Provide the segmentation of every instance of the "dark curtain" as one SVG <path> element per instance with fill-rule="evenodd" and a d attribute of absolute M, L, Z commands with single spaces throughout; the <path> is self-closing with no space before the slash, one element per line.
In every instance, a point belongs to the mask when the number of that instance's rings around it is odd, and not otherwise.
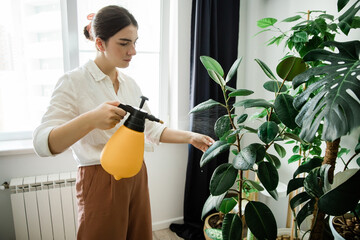
<path fill-rule="evenodd" d="M 240 0 L 193 0 L 192 6 L 191 37 L 191 65 L 190 88 L 191 104 L 190 109 L 202 102 L 211 99 L 224 103 L 224 98 L 220 88 L 208 75 L 206 70 L 200 61 L 200 56 L 204 55 L 209 56 L 217 60 L 223 68 L 226 75 L 237 57 L 239 21 L 239 12 Z M 202 231 L 203 225 L 201 218 L 202 209 L 205 202 L 209 195 L 209 183 L 213 172 L 217 166 L 228 161 L 228 153 L 224 153 L 213 160 L 202 168 L 198 164 L 203 153 L 190 145 L 189 150 L 184 201 L 184 224 L 172 224 L 169 228 L 185 239 L 204 239 Z M 195 132 L 199 132 L 210 136 L 217 140 L 214 134 L 213 126 L 218 117 L 226 114 L 223 108 L 213 108 L 207 111 L 191 115 L 190 130 Z M 236 89 L 236 75 L 227 85 Z"/>

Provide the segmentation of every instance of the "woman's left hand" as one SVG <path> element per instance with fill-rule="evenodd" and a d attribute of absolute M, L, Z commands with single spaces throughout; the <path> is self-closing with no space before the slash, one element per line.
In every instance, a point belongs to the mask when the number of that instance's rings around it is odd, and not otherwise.
<path fill-rule="evenodd" d="M 211 138 L 211 137 L 201 134 L 192 132 L 191 134 L 190 143 L 191 144 L 195 147 L 204 152 L 216 141 Z"/>

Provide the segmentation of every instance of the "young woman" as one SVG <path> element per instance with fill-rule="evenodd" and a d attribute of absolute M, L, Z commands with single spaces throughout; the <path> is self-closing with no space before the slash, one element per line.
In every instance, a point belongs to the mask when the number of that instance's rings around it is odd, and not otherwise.
<path fill-rule="evenodd" d="M 138 175 L 116 181 L 113 177 L 103 170 L 100 164 L 100 155 L 104 145 L 125 120 L 127 112 L 117 107 L 121 103 L 139 107 L 141 92 L 135 81 L 116 69 L 128 67 L 132 58 L 136 53 L 135 47 L 138 27 L 136 20 L 126 9 L 118 6 L 108 6 L 101 9 L 93 18 L 91 24 L 84 29 L 85 36 L 96 43 L 97 54 L 94 61 L 90 60 L 84 65 L 67 73 L 59 79 L 52 96 L 50 104 L 43 118 L 40 126 L 35 130 L 33 139 L 35 150 L 39 156 L 50 156 L 58 154 L 70 147 L 79 166 L 76 186 L 79 214 L 79 225 L 77 239 L 92 239 L 145 240 L 152 239 L 151 218 L 146 167 L 144 163 Z M 211 137 L 196 133 L 171 129 L 154 122 L 147 121 L 145 125 L 145 134 L 148 141 L 156 144 L 160 142 L 169 143 L 189 143 L 204 152 L 214 141 Z M 149 112 L 147 105 L 143 107 Z"/>

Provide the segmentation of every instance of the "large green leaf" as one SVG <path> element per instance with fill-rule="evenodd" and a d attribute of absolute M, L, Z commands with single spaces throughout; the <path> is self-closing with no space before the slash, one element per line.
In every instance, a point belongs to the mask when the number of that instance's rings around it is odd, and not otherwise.
<path fill-rule="evenodd" d="M 357 0 L 350 8 L 339 17 L 339 24 L 338 24 L 341 30 L 344 34 L 348 35 L 349 31 L 350 31 L 353 20 L 356 16 L 356 15 L 360 8 L 360 6 L 356 6 L 360 0 Z M 346 3 L 348 3 L 342 0 L 340 6 L 341 8 L 345 7 Z M 339 9 L 339 4 L 338 7 Z"/>
<path fill-rule="evenodd" d="M 309 195 L 305 192 L 302 192 L 298 194 L 293 197 L 290 201 L 290 205 L 292 209 L 294 209 L 301 204 L 302 204 L 307 201 L 311 199 L 311 196 Z"/>
<path fill-rule="evenodd" d="M 230 198 L 224 198 L 219 208 L 220 211 L 225 214 L 229 213 L 230 211 L 234 209 L 234 208 L 237 204 L 237 201 L 232 197 Z"/>
<path fill-rule="evenodd" d="M 305 178 L 304 183 L 304 187 L 306 191 L 310 196 L 318 198 L 324 194 L 323 187 L 324 182 L 322 178 L 321 177 L 321 167 L 317 167 L 310 171 L 308 175 Z"/>
<path fill-rule="evenodd" d="M 216 208 L 216 210 L 219 210 L 221 203 L 224 198 L 226 194 L 227 193 L 224 193 L 218 196 L 214 196 L 210 195 L 203 206 L 201 217 L 202 220 L 212 209 Z"/>
<path fill-rule="evenodd" d="M 248 170 L 252 168 L 255 162 L 261 161 L 264 158 L 265 154 L 265 149 L 262 145 L 257 143 L 253 143 L 246 147 L 241 150 L 233 160 L 233 164 L 232 162 L 234 168 L 240 170 Z"/>
<path fill-rule="evenodd" d="M 279 129 L 276 123 L 271 121 L 266 121 L 268 122 L 265 122 L 259 127 L 258 132 L 258 136 L 260 140 L 266 144 L 267 144 L 274 140 L 274 139 L 277 135 L 279 131 Z"/>
<path fill-rule="evenodd" d="M 297 75 L 305 71 L 306 69 L 306 65 L 303 59 L 296 57 L 287 57 L 278 64 L 276 70 L 279 77 L 287 81 L 292 81 L 293 78 Z"/>
<path fill-rule="evenodd" d="M 263 191 L 264 189 L 259 183 L 248 179 L 244 180 L 244 182 L 245 182 L 258 191 Z"/>
<path fill-rule="evenodd" d="M 225 81 L 221 75 L 217 72 L 211 69 L 206 70 L 208 71 L 208 75 L 218 84 L 221 86 L 224 86 L 225 85 Z"/>
<path fill-rule="evenodd" d="M 206 101 L 199 104 L 192 109 L 189 113 L 189 114 L 202 111 L 212 108 L 212 107 L 217 105 L 221 105 L 222 104 L 212 99 L 210 99 Z"/>
<path fill-rule="evenodd" d="M 281 86 L 281 84 L 283 83 L 282 82 L 278 81 L 271 80 L 273 81 L 268 81 L 263 84 L 263 87 L 267 90 L 271 92 L 277 93 L 277 92 L 283 92 L 287 91 L 287 89 L 286 85 L 285 85 Z M 281 87 L 281 90 L 280 88 L 280 85 Z M 278 90 L 280 89 L 280 90 L 280 91 Z"/>
<path fill-rule="evenodd" d="M 215 196 L 221 195 L 230 189 L 234 183 L 236 179 L 238 171 L 232 165 L 228 163 L 224 163 L 217 167 L 213 173 L 213 174 L 210 181 L 210 193 Z"/>
<path fill-rule="evenodd" d="M 247 96 L 253 94 L 254 92 L 250 90 L 244 89 L 236 89 L 236 90 L 230 93 L 229 95 L 230 97 L 243 96 Z"/>
<path fill-rule="evenodd" d="M 231 144 L 226 141 L 220 141 L 222 140 L 218 141 L 217 141 L 208 148 L 203 154 L 200 160 L 200 167 L 202 167 L 212 159 L 214 158 L 221 153 L 228 150 L 230 148 Z"/>
<path fill-rule="evenodd" d="M 217 137 L 220 138 L 231 129 L 231 123 L 228 115 L 224 115 L 224 116 L 219 117 L 215 123 L 214 127 L 214 131 Z"/>
<path fill-rule="evenodd" d="M 237 214 L 226 214 L 224 219 L 222 227 L 222 231 L 223 239 L 226 240 L 241 240 L 242 238 L 242 222 L 240 218 Z"/>
<path fill-rule="evenodd" d="M 276 168 L 277 169 L 279 169 L 281 166 L 281 161 L 276 156 L 272 154 L 266 153 L 265 156 L 267 160 L 273 164 Z"/>
<path fill-rule="evenodd" d="M 315 198 L 313 198 L 305 204 L 300 210 L 296 216 L 296 222 L 299 228 L 304 219 L 308 216 L 312 214 L 313 214 L 315 202 L 316 201 Z"/>
<path fill-rule="evenodd" d="M 284 147 L 279 144 L 275 143 L 274 142 L 274 147 L 276 151 L 282 159 L 284 157 L 286 156 L 286 151 Z"/>
<path fill-rule="evenodd" d="M 229 71 L 226 77 L 225 81 L 226 83 L 229 82 L 237 71 L 238 68 L 241 62 L 242 58 L 241 56 L 240 58 L 239 58 L 234 62 Z"/>
<path fill-rule="evenodd" d="M 200 60 L 204 66 L 207 70 L 212 70 L 216 72 L 221 76 L 223 77 L 224 76 L 224 72 L 220 64 L 214 59 L 208 56 L 200 56 Z"/>
<path fill-rule="evenodd" d="M 279 176 L 277 171 L 273 164 L 272 164 L 269 162 L 260 162 L 258 166 L 258 170 L 257 174 L 260 181 L 267 191 L 271 191 L 276 189 L 278 185 L 279 180 Z"/>
<path fill-rule="evenodd" d="M 335 46 L 339 51 L 339 53 L 330 52 L 326 50 L 312 50 L 303 58 L 307 61 L 326 61 L 332 64 L 311 68 L 305 72 L 295 77 L 293 81 L 293 87 L 296 88 L 300 85 L 306 82 L 314 76 L 322 76 L 321 80 L 317 81 L 306 88 L 300 95 L 295 98 L 294 103 L 295 108 L 301 109 L 296 119 L 297 124 L 302 127 L 300 137 L 305 140 L 310 142 L 313 140 L 319 126 L 323 122 L 324 125 L 322 138 L 327 141 L 333 141 L 338 138 L 347 134 L 360 125 L 360 81 L 358 80 L 360 71 L 360 62 L 359 58 L 360 48 L 360 41 L 343 42 L 343 43 L 331 41 L 324 44 L 327 46 Z"/>
<path fill-rule="evenodd" d="M 255 59 L 255 60 L 259 65 L 264 72 L 271 80 L 276 81 L 277 81 L 277 80 L 275 76 L 267 65 L 259 59 Z"/>
<path fill-rule="evenodd" d="M 293 129 L 297 127 L 297 125 L 295 121 L 295 119 L 298 113 L 298 111 L 294 108 L 293 103 L 294 99 L 291 95 L 285 94 L 279 94 L 276 98 L 275 100 L 274 107 L 276 113 L 281 122 L 291 129 Z"/>
<path fill-rule="evenodd" d="M 288 194 L 293 191 L 299 188 L 304 186 L 304 182 L 305 178 L 293 178 L 295 179 L 291 179 L 288 184 L 287 189 L 287 194 Z"/>
<path fill-rule="evenodd" d="M 246 99 L 237 102 L 232 106 L 236 107 L 243 106 L 244 108 L 261 107 L 267 108 L 272 107 L 273 107 L 273 105 L 264 99 Z"/>
<path fill-rule="evenodd" d="M 257 26 L 261 28 L 264 28 L 272 26 L 277 22 L 277 19 L 273 18 L 264 18 L 257 21 Z"/>
<path fill-rule="evenodd" d="M 340 172 L 334 176 L 334 188 L 319 198 L 319 207 L 324 213 L 329 214 L 335 216 L 342 215 L 349 211 L 354 210 L 360 200 L 360 193 L 359 189 L 360 177 L 360 169 L 351 169 L 344 172 Z"/>
<path fill-rule="evenodd" d="M 277 235 L 277 226 L 275 218 L 273 214 L 270 209 L 264 203 L 255 201 L 249 201 L 245 208 L 245 220 L 249 228 L 256 238 L 261 239 L 276 239 Z"/>
<path fill-rule="evenodd" d="M 308 172 L 317 167 L 320 167 L 323 161 L 324 160 L 320 157 L 317 157 L 317 156 L 313 158 L 299 166 L 295 172 L 294 171 L 293 178 L 294 178 L 299 174 L 301 173 Z"/>

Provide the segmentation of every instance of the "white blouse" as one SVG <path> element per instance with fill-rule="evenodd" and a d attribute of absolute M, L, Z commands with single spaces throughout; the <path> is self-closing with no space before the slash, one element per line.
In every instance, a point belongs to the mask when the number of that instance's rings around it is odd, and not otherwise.
<path fill-rule="evenodd" d="M 101 104 L 108 101 L 116 101 L 136 107 L 140 105 L 142 93 L 139 87 L 133 79 L 126 75 L 118 71 L 119 89 L 116 95 L 111 79 L 101 71 L 93 61 L 89 60 L 86 64 L 66 74 L 60 78 L 56 85 L 46 112 L 42 118 L 41 125 L 36 128 L 33 134 L 33 143 L 36 153 L 41 157 L 53 156 L 49 149 L 48 142 L 49 135 L 53 128 L 63 124 L 76 117 L 97 107 Z M 127 114 L 123 120 L 113 128 L 108 130 L 95 129 L 89 133 L 70 147 L 73 153 L 73 155 L 79 166 L 86 166 L 100 164 L 100 155 L 104 146 L 117 129 L 124 123 L 129 114 Z M 155 144 L 159 144 L 161 134 L 165 127 L 164 125 L 146 120 L 145 125 L 145 132 L 146 140 Z M 149 108 L 145 102 L 143 109 L 149 113 Z"/>

